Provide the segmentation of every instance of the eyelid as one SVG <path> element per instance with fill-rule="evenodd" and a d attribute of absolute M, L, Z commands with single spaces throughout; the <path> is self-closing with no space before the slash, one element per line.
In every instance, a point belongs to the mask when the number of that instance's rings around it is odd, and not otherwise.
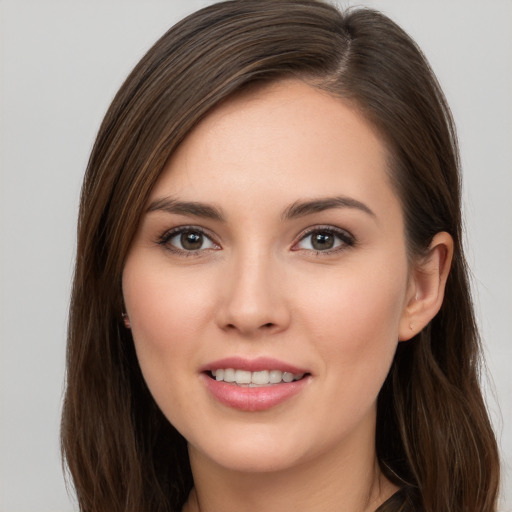
<path fill-rule="evenodd" d="M 305 230 L 298 236 L 291 249 L 293 251 L 309 251 L 321 255 L 327 255 L 342 251 L 349 247 L 355 246 L 356 241 L 355 237 L 350 232 L 345 229 L 330 225 L 318 225 L 310 227 Z M 296 248 L 297 245 L 312 234 L 319 232 L 324 232 L 332 234 L 341 240 L 343 242 L 339 246 L 331 249 L 323 250 Z"/>
<path fill-rule="evenodd" d="M 163 246 L 170 252 L 185 256 L 197 256 L 207 251 L 218 250 L 222 248 L 216 240 L 216 237 L 207 230 L 197 225 L 183 225 L 176 226 L 164 232 L 156 241 L 157 244 Z M 292 251 L 304 251 L 313 252 L 320 255 L 327 255 L 339 252 L 355 245 L 356 239 L 350 232 L 345 229 L 330 225 L 316 225 L 308 228 L 301 233 L 296 239 L 291 248 Z M 172 238 L 186 231 L 194 231 L 200 233 L 217 247 L 211 248 L 192 250 L 184 250 L 169 244 L 168 243 Z M 343 242 L 338 246 L 330 249 L 320 250 L 299 248 L 295 247 L 302 241 L 312 234 L 319 232 L 324 232 L 332 234 Z"/>
<path fill-rule="evenodd" d="M 164 232 L 156 241 L 157 244 L 165 247 L 165 249 L 173 253 L 186 256 L 194 256 L 206 251 L 217 250 L 221 248 L 220 244 L 216 241 L 214 236 L 207 230 L 199 226 L 193 225 L 182 225 L 180 226 L 176 226 Z M 217 247 L 213 249 L 211 248 L 192 250 L 184 250 L 169 244 L 168 243 L 172 238 L 186 231 L 196 232 L 201 234 Z"/>

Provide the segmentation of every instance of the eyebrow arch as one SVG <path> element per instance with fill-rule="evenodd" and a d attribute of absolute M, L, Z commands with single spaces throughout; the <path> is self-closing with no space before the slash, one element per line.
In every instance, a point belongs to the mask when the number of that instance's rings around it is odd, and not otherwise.
<path fill-rule="evenodd" d="M 189 215 L 197 217 L 213 219 L 221 222 L 225 222 L 224 216 L 218 208 L 201 202 L 191 201 L 180 201 L 166 196 L 165 198 L 157 199 L 151 202 L 146 211 L 148 213 L 158 211 L 163 211 L 168 213 L 177 214 Z"/>
<path fill-rule="evenodd" d="M 343 196 L 332 197 L 322 198 L 304 201 L 296 201 L 285 210 L 282 215 L 283 220 L 300 217 L 316 213 L 335 208 L 350 208 L 357 209 L 375 218 L 377 217 L 374 212 L 365 204 L 355 199 Z"/>

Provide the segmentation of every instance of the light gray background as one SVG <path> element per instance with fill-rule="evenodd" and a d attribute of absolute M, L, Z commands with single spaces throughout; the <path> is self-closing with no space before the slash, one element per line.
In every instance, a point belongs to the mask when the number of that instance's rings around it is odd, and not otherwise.
<path fill-rule="evenodd" d="M 78 510 L 66 493 L 60 465 L 58 434 L 63 381 L 67 306 L 72 268 L 79 189 L 87 158 L 104 112 L 127 73 L 157 37 L 182 16 L 211 2 L 196 0 L 126 0 L 52 1 L 0 0 L 0 457 L 0 512 L 60 512 Z M 487 385 L 489 404 L 502 449 L 505 477 L 500 511 L 512 511 L 512 98 L 512 0 L 491 0 L 485 3 L 475 0 L 365 0 L 356 4 L 375 7 L 390 15 L 414 37 L 427 55 L 443 86 L 458 125 L 463 165 L 468 255 L 474 274 L 475 300 L 499 407 L 491 385 Z"/>

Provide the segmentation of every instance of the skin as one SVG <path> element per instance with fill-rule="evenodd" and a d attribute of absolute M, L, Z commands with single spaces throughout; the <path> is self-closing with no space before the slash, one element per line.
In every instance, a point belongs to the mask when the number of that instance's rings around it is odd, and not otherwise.
<path fill-rule="evenodd" d="M 152 192 L 148 205 L 167 199 L 207 203 L 223 213 L 224 221 L 184 212 L 178 213 L 155 209 L 144 215 L 126 261 L 123 277 L 124 299 L 141 368 L 150 390 L 166 417 L 187 438 L 195 487 L 184 510 L 220 511 L 293 510 L 352 511 L 374 510 L 396 490 L 379 472 L 375 454 L 376 400 L 399 341 L 411 338 L 434 316 L 440 306 L 451 256 L 451 239 L 445 232 L 436 236 L 427 256 L 411 265 L 406 249 L 402 209 L 389 180 L 386 147 L 374 129 L 349 104 L 298 81 L 288 80 L 237 95 L 216 108 L 189 135 L 174 154 Z M 295 396 L 268 410 L 256 412 L 240 411 L 219 403 L 206 389 L 200 368 L 211 362 L 229 356 L 275 358 L 309 371 L 308 384 Z M 363 203 L 371 213 L 352 206 L 335 207 L 283 220 L 283 212 L 299 201 L 340 196 Z M 161 239 L 168 231 L 179 226 L 201 227 L 208 236 L 199 250 L 186 252 L 178 235 Z M 327 226 L 342 230 L 343 238 L 334 238 L 333 250 L 314 250 L 308 229 L 325 230 Z"/>

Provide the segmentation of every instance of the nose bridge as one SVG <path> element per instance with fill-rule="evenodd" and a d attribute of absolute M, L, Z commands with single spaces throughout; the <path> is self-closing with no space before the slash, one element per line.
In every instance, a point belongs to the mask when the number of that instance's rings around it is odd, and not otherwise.
<path fill-rule="evenodd" d="M 246 335 L 262 331 L 277 331 L 286 327 L 289 320 L 289 313 L 286 306 L 283 289 L 280 283 L 279 263 L 266 248 L 253 245 L 244 247 L 233 253 L 224 283 L 223 303 L 219 312 L 220 325 L 224 328 L 235 329 Z"/>

